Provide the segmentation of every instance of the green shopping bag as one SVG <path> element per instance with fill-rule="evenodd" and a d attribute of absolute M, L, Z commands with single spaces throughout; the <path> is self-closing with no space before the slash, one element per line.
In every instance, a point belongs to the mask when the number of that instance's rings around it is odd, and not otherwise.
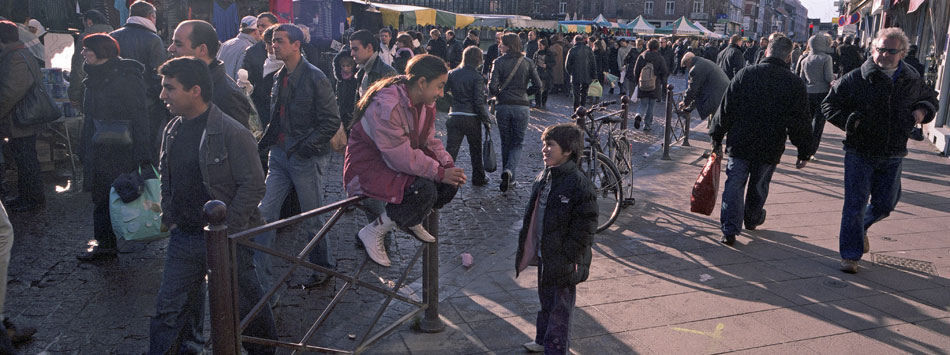
<path fill-rule="evenodd" d="M 588 91 L 588 96 L 593 97 L 601 97 L 603 93 L 603 88 L 599 81 L 598 80 L 594 80 L 590 85 Z"/>
<path fill-rule="evenodd" d="M 162 212 L 161 203 L 161 190 L 159 174 L 156 169 L 152 167 L 156 177 L 144 180 L 144 190 L 139 198 L 129 203 L 124 203 L 114 188 L 110 189 L 110 214 L 113 230 L 117 237 L 130 241 L 150 241 L 162 239 L 169 236 L 169 231 L 162 231 L 162 225 L 161 216 Z"/>

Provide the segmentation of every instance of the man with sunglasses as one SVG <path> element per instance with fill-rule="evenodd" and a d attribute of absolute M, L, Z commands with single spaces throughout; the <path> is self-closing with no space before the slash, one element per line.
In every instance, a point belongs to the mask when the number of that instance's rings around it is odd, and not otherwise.
<path fill-rule="evenodd" d="M 908 50 L 909 40 L 900 28 L 888 28 L 880 31 L 871 46 L 871 56 L 861 67 L 842 76 L 822 103 L 822 110 L 828 121 L 846 132 L 844 144 L 845 153 L 844 202 L 839 238 L 842 272 L 857 273 L 859 259 L 870 250 L 866 231 L 874 223 L 888 216 L 900 199 L 902 160 L 907 154 L 907 141 L 915 125 L 933 121 L 938 103 L 936 92 L 925 84 L 919 74 L 902 61 Z"/>

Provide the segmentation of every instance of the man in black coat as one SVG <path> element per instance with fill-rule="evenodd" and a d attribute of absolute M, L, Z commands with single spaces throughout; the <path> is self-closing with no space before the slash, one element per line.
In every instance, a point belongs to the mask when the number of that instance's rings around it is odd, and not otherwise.
<path fill-rule="evenodd" d="M 538 49 L 538 40 L 536 31 L 533 30 L 528 32 L 527 37 L 527 41 L 525 44 L 525 54 L 526 58 L 533 58 Z"/>
<path fill-rule="evenodd" d="M 502 30 L 495 33 L 495 43 L 492 44 L 487 51 L 485 58 L 485 63 L 482 68 L 482 73 L 486 76 L 491 73 L 493 64 L 495 59 L 497 59 L 500 55 L 498 48 L 498 45 L 501 44 L 501 39 L 503 34 Z"/>
<path fill-rule="evenodd" d="M 763 63 L 747 67 L 740 71 L 731 82 L 718 111 L 709 122 L 709 133 L 716 153 L 722 155 L 722 139 L 728 134 L 726 151 L 729 155 L 721 207 L 721 228 L 723 235 L 721 242 L 730 245 L 734 243 L 744 221 L 746 229 L 753 230 L 764 222 L 766 217 L 764 206 L 768 193 L 768 185 L 785 149 L 785 142 L 789 137 L 798 150 L 797 168 L 802 169 L 815 151 L 808 112 L 807 92 L 804 82 L 789 70 L 793 42 L 785 36 L 776 36 L 768 45 Z M 743 198 L 747 180 L 749 185 L 748 194 Z"/>
<path fill-rule="evenodd" d="M 902 158 L 907 155 L 907 140 L 916 124 L 927 124 L 934 119 L 938 107 L 937 93 L 925 83 L 919 74 L 902 61 L 908 49 L 908 39 L 900 28 L 893 27 L 879 31 L 872 45 L 872 55 L 859 69 L 846 73 L 836 82 L 822 104 L 822 111 L 828 121 L 846 132 L 844 166 L 844 203 L 839 235 L 840 241 L 841 270 L 850 273 L 858 272 L 858 262 L 870 249 L 866 233 L 870 226 L 888 216 L 895 209 L 901 194 Z"/>
<path fill-rule="evenodd" d="M 844 44 L 840 45 L 837 50 L 838 58 L 839 74 L 843 76 L 851 71 L 859 68 L 864 61 L 863 55 L 861 53 L 861 49 L 854 45 L 854 36 L 847 36 L 845 40 Z"/>
<path fill-rule="evenodd" d="M 433 28 L 435 29 L 430 30 L 430 39 L 426 45 L 426 53 L 437 56 L 445 61 L 447 58 L 447 45 L 444 39 L 441 38 L 442 34 L 440 30 Z"/>
<path fill-rule="evenodd" d="M 200 20 L 189 20 L 180 23 L 173 34 L 172 44 L 168 48 L 168 52 L 175 57 L 186 56 L 192 56 L 208 64 L 213 82 L 212 102 L 229 116 L 240 123 L 245 127 L 249 127 L 251 105 L 246 95 L 237 85 L 233 79 L 226 75 L 222 62 L 216 59 L 217 52 L 220 46 L 215 29 L 210 23 Z"/>
<path fill-rule="evenodd" d="M 576 35 L 574 38 L 574 45 L 569 51 L 566 58 L 565 65 L 566 71 L 570 74 L 572 87 L 574 92 L 573 109 L 575 112 L 578 107 L 586 105 L 586 101 L 589 87 L 593 80 L 597 77 L 596 60 L 592 51 L 586 44 L 586 38 L 582 35 Z"/>
<path fill-rule="evenodd" d="M 730 39 L 728 47 L 724 51 L 720 52 L 716 62 L 725 73 L 730 80 L 733 78 L 738 71 L 745 67 L 745 62 L 746 62 L 741 49 L 742 38 L 738 35 L 733 35 Z"/>
<path fill-rule="evenodd" d="M 149 120 L 149 135 L 154 158 L 157 162 L 163 129 L 169 118 L 165 105 L 158 99 L 161 88 L 160 79 L 157 73 L 157 68 L 167 59 L 167 53 L 161 38 L 157 35 L 155 26 L 157 17 L 155 7 L 150 3 L 143 1 L 138 1 L 129 6 L 130 15 L 125 26 L 109 34 L 118 42 L 120 49 L 120 57 L 135 60 L 144 65 L 145 69 L 144 77 L 147 93 L 146 103 Z"/>
<path fill-rule="evenodd" d="M 446 58 L 445 60 L 449 67 L 450 68 L 454 68 L 458 67 L 462 60 L 462 54 L 464 49 L 462 46 L 462 42 L 456 36 L 455 32 L 452 30 L 447 30 L 446 33 L 447 42 L 446 43 Z"/>

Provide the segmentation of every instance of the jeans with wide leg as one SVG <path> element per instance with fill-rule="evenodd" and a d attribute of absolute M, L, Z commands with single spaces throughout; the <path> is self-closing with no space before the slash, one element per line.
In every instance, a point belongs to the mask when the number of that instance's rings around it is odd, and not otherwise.
<path fill-rule="evenodd" d="M 522 105 L 496 105 L 496 116 L 500 133 L 501 145 L 502 169 L 511 171 L 512 175 L 516 176 L 516 171 L 519 166 L 524 137 L 530 115 L 530 107 Z"/>
<path fill-rule="evenodd" d="M 853 150 L 846 150 L 845 157 L 844 190 L 844 203 L 839 234 L 839 250 L 841 258 L 852 260 L 860 260 L 863 254 L 863 239 L 870 226 L 888 216 L 894 210 L 901 196 L 901 189 L 902 157 L 883 157 L 875 158 L 863 156 Z"/>
<path fill-rule="evenodd" d="M 751 161 L 729 156 L 726 171 L 727 177 L 723 192 L 721 206 L 721 230 L 724 235 L 730 235 L 734 236 L 740 234 L 743 221 L 748 226 L 758 221 L 761 216 L 762 210 L 768 196 L 770 181 L 777 165 Z M 742 193 L 747 189 L 744 197 Z"/>

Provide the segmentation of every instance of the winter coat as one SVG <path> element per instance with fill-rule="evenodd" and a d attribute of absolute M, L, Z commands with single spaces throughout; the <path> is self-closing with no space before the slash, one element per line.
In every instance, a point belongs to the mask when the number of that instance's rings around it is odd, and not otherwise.
<path fill-rule="evenodd" d="M 340 63 L 340 60 L 351 56 L 350 50 L 346 47 L 336 55 L 333 60 L 333 73 L 336 84 L 336 100 L 340 115 L 340 119 L 345 127 L 349 127 L 351 122 L 356 105 L 357 92 L 359 88 L 359 82 L 356 77 L 355 68 L 350 78 L 344 80 Z"/>
<path fill-rule="evenodd" d="M 598 51 L 593 51 L 596 61 L 595 73 L 593 79 L 596 80 L 604 81 L 604 77 L 603 73 L 609 71 L 609 62 L 610 62 L 608 54 L 606 50 L 596 50 Z"/>
<path fill-rule="evenodd" d="M 828 53 L 831 51 L 830 44 L 830 38 L 823 35 L 816 35 L 809 38 L 809 47 L 811 50 L 807 55 L 802 58 L 797 68 L 798 75 L 804 80 L 809 94 L 818 93 L 827 93 L 830 89 L 831 83 L 834 79 L 833 66 L 833 61 L 831 57 Z"/>
<path fill-rule="evenodd" d="M 592 50 L 587 45 L 580 43 L 573 46 L 568 52 L 565 64 L 565 70 L 571 75 L 571 84 L 589 84 L 594 80 L 598 78 L 597 60 Z"/>
<path fill-rule="evenodd" d="M 482 74 L 490 74 L 492 71 L 492 67 L 494 63 L 495 59 L 497 59 L 500 55 L 497 44 L 492 44 L 487 51 L 484 60 L 484 64 L 482 68 Z"/>
<path fill-rule="evenodd" d="M 457 38 L 453 38 L 447 42 L 447 49 L 445 61 L 449 66 L 450 68 L 454 68 L 458 66 L 461 62 L 464 48 L 462 48 L 462 43 Z"/>
<path fill-rule="evenodd" d="M 913 68 L 923 77 L 925 74 L 925 70 L 924 66 L 917 57 L 908 55 L 904 58 L 904 62 L 909 65 Z"/>
<path fill-rule="evenodd" d="M 728 133 L 726 151 L 731 157 L 768 164 L 778 164 L 785 149 L 785 143 L 788 138 L 798 148 L 798 159 L 809 160 L 817 147 L 813 143 L 813 139 L 806 88 L 802 80 L 790 71 L 787 63 L 778 58 L 768 57 L 761 64 L 751 65 L 740 71 L 730 83 L 719 109 L 709 121 L 709 133 L 714 145 L 721 145 L 724 136 Z"/>
<path fill-rule="evenodd" d="M 618 50 L 618 55 L 616 59 L 617 61 L 618 67 L 622 70 L 624 66 L 625 64 L 626 66 L 626 58 L 627 56 L 630 52 L 632 47 L 628 45 L 628 46 L 624 47 L 620 47 Z"/>
<path fill-rule="evenodd" d="M 149 96 L 154 97 L 156 101 L 161 89 L 161 80 L 157 73 L 157 68 L 166 61 L 167 57 L 166 47 L 163 43 L 161 38 L 152 30 L 141 25 L 133 23 L 127 23 L 125 26 L 109 34 L 118 42 L 120 50 L 120 57 L 135 60 L 142 64 L 145 68 L 145 80 Z"/>
<path fill-rule="evenodd" d="M 85 189 L 92 189 L 92 183 L 97 180 L 97 175 L 102 174 L 111 180 L 119 174 L 131 172 L 142 163 L 151 163 L 151 138 L 154 134 L 149 131 L 149 122 L 146 113 L 146 90 L 143 76 L 144 67 L 136 61 L 128 59 L 114 58 L 100 65 L 84 65 L 84 72 L 88 73 L 82 84 L 85 88 L 83 108 L 85 108 L 79 152 L 83 162 Z M 132 140 L 130 146 L 103 146 L 95 144 L 93 140 L 97 127 L 97 121 L 127 121 Z M 105 185 L 112 184 L 108 180 Z"/>
<path fill-rule="evenodd" d="M 490 94 L 497 98 L 497 105 L 513 105 L 530 106 L 528 96 L 543 89 L 543 84 L 540 79 L 533 63 L 525 58 L 517 69 L 515 66 L 523 56 L 519 54 L 508 53 L 495 60 L 488 84 Z M 513 70 L 514 71 L 513 78 L 503 91 L 501 87 Z"/>
<path fill-rule="evenodd" d="M 539 39 L 535 39 L 534 41 L 530 41 L 525 44 L 524 52 L 527 59 L 528 58 L 533 58 L 535 53 L 537 52 L 539 47 L 538 44 Z"/>
<path fill-rule="evenodd" d="M 242 66 L 248 48 L 254 45 L 258 41 L 253 36 L 244 33 L 240 33 L 235 37 L 230 39 L 222 44 L 217 54 L 217 59 L 223 62 L 225 73 L 234 80 L 238 80 L 237 72 Z"/>
<path fill-rule="evenodd" d="M 397 204 L 402 203 L 404 190 L 419 176 L 438 182 L 443 180 L 445 169 L 454 167 L 454 160 L 445 149 L 441 140 L 435 137 L 435 124 L 436 116 L 435 105 L 411 105 L 405 84 L 393 84 L 377 92 L 361 118 L 352 128 L 345 152 L 343 170 L 344 187 L 348 196 L 362 195 L 389 203 Z"/>
<path fill-rule="evenodd" d="M 83 69 L 84 59 L 81 53 L 82 45 L 82 39 L 89 34 L 100 33 L 108 33 L 113 30 L 112 26 L 105 24 L 95 24 L 87 29 L 76 40 L 74 46 L 74 53 L 71 59 L 71 65 L 69 81 L 70 85 L 68 91 L 68 96 L 70 101 L 82 103 L 83 99 L 83 93 L 84 89 L 82 82 L 86 75 Z M 82 109 L 82 107 L 77 107 L 77 109 Z"/>
<path fill-rule="evenodd" d="M 259 41 L 247 49 L 243 62 L 242 68 L 248 71 L 248 80 L 254 88 L 251 94 L 251 100 L 259 116 L 261 123 L 265 126 L 270 120 L 270 97 L 273 81 L 274 72 L 264 75 L 264 64 L 268 56 L 263 41 Z"/>
<path fill-rule="evenodd" d="M 340 128 L 341 122 L 335 96 L 329 80 L 322 71 L 308 62 L 305 58 L 301 59 L 293 73 L 288 74 L 286 66 L 280 69 L 274 78 L 271 99 L 271 119 L 259 143 L 260 148 L 266 148 L 278 143 L 278 126 L 285 134 L 286 153 L 288 156 L 296 155 L 304 160 L 319 154 L 331 152 L 330 140 Z M 280 102 L 280 92 L 285 89 L 289 91 L 286 97 L 287 103 Z M 287 88 L 282 88 L 281 83 L 289 74 Z M 286 111 L 285 117 L 280 118 L 281 105 Z"/>
<path fill-rule="evenodd" d="M 548 49 L 554 57 L 555 63 L 551 73 L 552 75 L 552 85 L 563 85 L 565 82 L 564 78 L 565 70 L 565 65 L 564 48 L 559 41 L 551 44 L 550 48 Z"/>
<path fill-rule="evenodd" d="M 747 65 L 750 65 L 757 64 L 756 62 L 758 50 L 758 46 L 753 45 L 746 48 L 743 54 L 746 60 Z"/>
<path fill-rule="evenodd" d="M 540 78 L 543 83 L 545 88 L 550 89 L 550 85 L 552 84 L 554 68 L 556 65 L 555 55 L 547 49 L 536 51 L 533 60 L 537 69 Z M 544 62 L 545 66 L 543 69 L 539 64 Z"/>
<path fill-rule="evenodd" d="M 710 60 L 711 61 L 716 61 L 719 54 L 719 49 L 716 47 L 712 45 L 707 43 L 704 48 L 703 53 L 703 57 Z"/>
<path fill-rule="evenodd" d="M 40 71 L 39 64 L 28 49 L 20 41 L 5 45 L 8 46 L 0 54 L 0 138 L 20 138 L 35 135 L 39 128 L 35 126 L 22 126 L 14 122 L 13 111 L 16 106 L 30 91 L 35 82 L 34 74 Z M 38 85 L 44 85 L 41 81 Z"/>
<path fill-rule="evenodd" d="M 842 75 L 846 74 L 853 70 L 860 68 L 864 59 L 859 48 L 853 45 L 843 44 L 837 48 L 838 57 L 839 73 Z"/>
<path fill-rule="evenodd" d="M 649 50 L 642 53 L 638 58 L 634 67 L 632 79 L 636 85 L 639 83 L 639 79 L 643 68 L 648 62 L 653 64 L 654 72 L 656 79 L 656 89 L 650 91 L 638 90 L 638 98 L 648 98 L 657 99 L 666 91 L 662 87 L 662 78 L 669 74 L 669 71 L 663 58 L 658 51 L 651 51 Z"/>
<path fill-rule="evenodd" d="M 728 78 L 731 80 L 739 70 L 745 67 L 746 61 L 741 49 L 736 45 L 730 44 L 724 51 L 720 52 L 716 62 Z"/>
<path fill-rule="evenodd" d="M 452 101 L 450 113 L 461 112 L 475 114 L 483 119 L 487 119 L 490 115 L 487 106 L 487 94 L 486 84 L 478 69 L 470 66 L 464 66 L 451 70 L 448 74 L 448 79 L 446 85 L 446 91 L 450 92 L 452 96 Z"/>
<path fill-rule="evenodd" d="M 386 77 L 397 75 L 396 69 L 386 64 L 375 55 L 371 57 L 369 67 L 365 66 L 360 67 L 357 73 L 357 79 L 360 84 L 360 90 L 357 92 L 361 95 L 374 83 Z"/>
<path fill-rule="evenodd" d="M 688 87 L 685 94 L 684 100 L 685 106 L 690 106 L 694 104 L 700 116 L 704 118 L 714 114 L 718 108 L 729 85 L 730 80 L 722 70 L 721 68 L 711 61 L 700 57 L 694 57 L 694 62 L 688 73 Z"/>
<path fill-rule="evenodd" d="M 427 42 L 426 46 L 426 50 L 428 54 L 434 55 L 445 60 L 447 59 L 447 46 L 446 42 L 443 38 L 439 37 L 440 38 L 431 39 Z"/>
<path fill-rule="evenodd" d="M 573 160 L 569 160 L 559 166 L 550 168 L 550 190 L 540 222 L 541 231 L 540 250 L 542 261 L 541 284 L 547 286 L 567 287 L 576 285 L 588 279 L 592 257 L 591 248 L 597 225 L 597 204 L 594 186 Z M 543 175 L 543 171 L 535 180 L 523 220 L 515 261 L 516 277 L 520 274 L 519 266 L 525 257 L 536 258 L 537 254 L 525 255 L 525 248 L 532 217 L 539 194 Z"/>
<path fill-rule="evenodd" d="M 673 68 L 675 64 L 674 61 L 674 53 L 672 48 L 668 46 L 664 47 L 660 46 L 659 52 L 667 65 L 667 68 Z"/>
<path fill-rule="evenodd" d="M 264 174 L 254 137 L 250 131 L 213 104 L 212 103 L 198 152 L 203 185 L 211 198 L 224 202 L 228 206 L 226 221 L 228 228 L 228 234 L 232 234 L 262 225 L 264 221 L 257 206 L 265 194 Z M 173 145 L 183 119 L 179 116 L 172 119 L 165 128 L 160 159 L 160 166 L 163 220 L 166 225 L 171 225 L 170 216 L 177 215 L 173 210 L 173 200 L 177 193 L 171 190 L 170 171 L 180 168 L 191 169 L 196 167 L 176 166 L 174 161 L 168 159 L 169 146 Z"/>
<path fill-rule="evenodd" d="M 400 48 L 396 50 L 394 59 L 393 60 L 393 67 L 397 74 L 405 74 L 405 70 L 409 60 L 415 55 L 412 50 L 408 48 Z"/>
<path fill-rule="evenodd" d="M 209 67 L 213 84 L 212 97 L 212 102 L 228 115 L 246 127 L 250 127 L 249 122 L 251 109 L 249 99 L 242 89 L 238 87 L 234 79 L 227 75 L 223 64 L 217 60 L 213 60 Z"/>
<path fill-rule="evenodd" d="M 938 107 L 937 94 L 932 87 L 928 87 L 917 72 L 906 67 L 906 63 L 901 63 L 893 79 L 884 74 L 872 60 L 868 59 L 860 68 L 841 77 L 822 103 L 822 111 L 828 121 L 846 132 L 844 144 L 845 148 L 854 150 L 861 155 L 873 157 L 898 157 L 907 155 L 906 143 L 915 122 L 912 112 L 923 108 L 926 112 L 923 124 L 933 120 Z"/>

